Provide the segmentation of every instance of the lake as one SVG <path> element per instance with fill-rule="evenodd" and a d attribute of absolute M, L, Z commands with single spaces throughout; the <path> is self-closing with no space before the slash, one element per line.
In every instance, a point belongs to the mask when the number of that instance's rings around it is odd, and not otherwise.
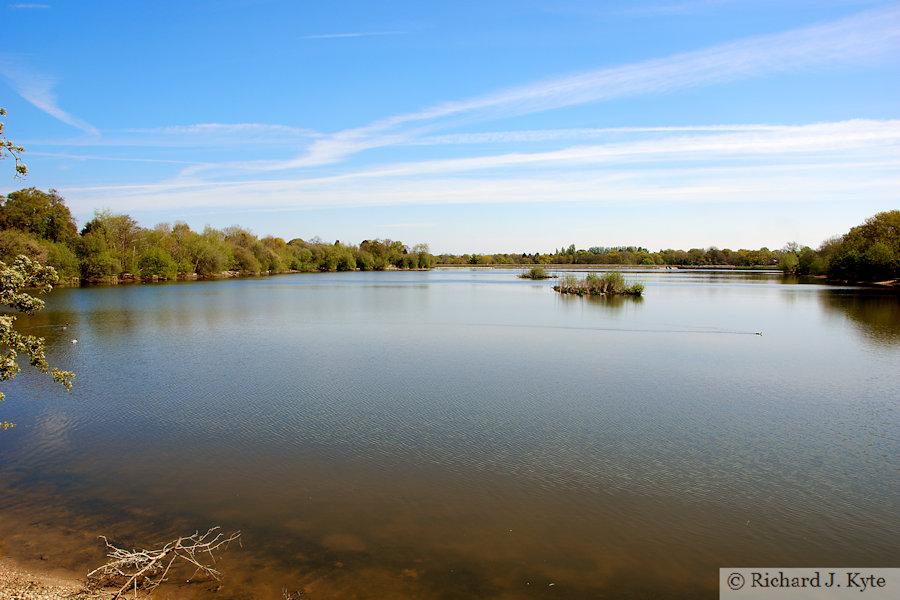
<path fill-rule="evenodd" d="M 712 271 L 628 271 L 625 279 L 646 284 L 643 299 L 562 297 L 546 282 L 521 281 L 512 270 L 452 269 L 425 272 L 302 274 L 235 280 L 53 290 L 42 313 L 18 319 L 21 330 L 47 337 L 50 363 L 78 374 L 70 394 L 28 368 L 1 387 L 7 396 L 0 417 L 18 425 L 0 434 L 0 551 L 24 562 L 85 573 L 103 560 L 102 534 L 129 546 L 145 546 L 216 525 L 243 532 L 241 544 L 222 555 L 223 583 L 186 586 L 198 597 L 278 599 L 284 590 L 305 590 L 304 598 L 717 598 L 719 566 L 797 566 L 897 567 L 900 562 L 900 302 L 897 293 L 796 282 L 775 273 Z"/>

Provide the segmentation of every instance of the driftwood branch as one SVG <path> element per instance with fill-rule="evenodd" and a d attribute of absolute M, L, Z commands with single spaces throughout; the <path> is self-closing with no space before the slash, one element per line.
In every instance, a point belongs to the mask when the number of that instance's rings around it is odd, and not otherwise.
<path fill-rule="evenodd" d="M 106 543 L 108 562 L 88 574 L 87 579 L 90 587 L 99 591 L 105 588 L 118 588 L 113 591 L 102 591 L 114 600 L 133 589 L 135 599 L 139 589 L 149 592 L 166 581 L 170 570 L 175 562 L 179 561 L 195 567 L 195 572 L 188 578 L 188 582 L 199 574 L 211 577 L 217 580 L 221 579 L 221 573 L 215 568 L 216 560 L 215 553 L 226 550 L 229 544 L 236 541 L 240 544 L 240 531 L 226 536 L 218 527 L 213 527 L 201 535 L 198 530 L 193 535 L 179 538 L 153 550 L 128 550 L 116 547 L 104 536 L 100 536 Z"/>

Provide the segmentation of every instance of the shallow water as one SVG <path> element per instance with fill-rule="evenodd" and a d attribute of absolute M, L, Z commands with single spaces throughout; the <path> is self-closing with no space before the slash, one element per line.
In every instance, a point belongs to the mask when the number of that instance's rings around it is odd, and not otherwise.
<path fill-rule="evenodd" d="M 716 597 L 719 566 L 897 566 L 900 529 L 900 302 L 896 293 L 786 282 L 775 273 L 629 271 L 626 278 L 646 284 L 644 299 L 559 297 L 548 282 L 519 281 L 510 270 L 438 270 L 433 272 L 313 274 L 224 281 L 54 290 L 44 312 L 19 319 L 21 329 L 48 337 L 51 363 L 78 373 L 71 394 L 26 370 L 4 386 L 2 417 L 18 426 L 0 434 L 0 551 L 29 559 L 44 545 L 82 550 L 53 559 L 85 572 L 101 554 L 96 534 L 140 545 L 215 525 L 243 531 L 243 550 L 229 550 L 220 597 L 281 598 L 282 588 L 305 589 L 308 598 Z"/>

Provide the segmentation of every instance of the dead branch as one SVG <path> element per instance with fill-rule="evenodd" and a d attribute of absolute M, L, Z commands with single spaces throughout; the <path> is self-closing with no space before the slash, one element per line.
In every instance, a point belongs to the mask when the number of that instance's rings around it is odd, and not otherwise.
<path fill-rule="evenodd" d="M 128 550 L 117 547 L 110 543 L 105 536 L 101 536 L 107 547 L 108 562 L 87 575 L 88 584 L 97 591 L 110 587 L 119 587 L 114 591 L 104 591 L 114 600 L 127 591 L 133 590 L 135 599 L 139 588 L 150 592 L 167 580 L 167 576 L 173 564 L 179 560 L 195 567 L 195 572 L 188 578 L 188 582 L 198 574 L 220 580 L 221 574 L 214 566 L 216 562 L 215 552 L 225 550 L 231 542 L 237 541 L 240 545 L 240 532 L 233 533 L 228 536 L 221 532 L 219 527 L 214 527 L 201 535 L 198 531 L 190 536 L 178 538 L 155 550 Z"/>

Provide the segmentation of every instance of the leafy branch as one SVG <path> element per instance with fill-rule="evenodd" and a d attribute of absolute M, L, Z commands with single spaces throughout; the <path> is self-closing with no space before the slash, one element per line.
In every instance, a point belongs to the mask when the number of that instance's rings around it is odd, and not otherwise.
<path fill-rule="evenodd" d="M 26 151 L 23 147 L 15 144 L 7 139 L 3 133 L 4 124 L 0 121 L 0 159 L 5 158 L 6 155 L 11 156 L 15 162 L 16 178 L 27 175 L 27 168 L 20 155 Z M 0 107 L 0 117 L 6 116 L 6 110 Z"/>

